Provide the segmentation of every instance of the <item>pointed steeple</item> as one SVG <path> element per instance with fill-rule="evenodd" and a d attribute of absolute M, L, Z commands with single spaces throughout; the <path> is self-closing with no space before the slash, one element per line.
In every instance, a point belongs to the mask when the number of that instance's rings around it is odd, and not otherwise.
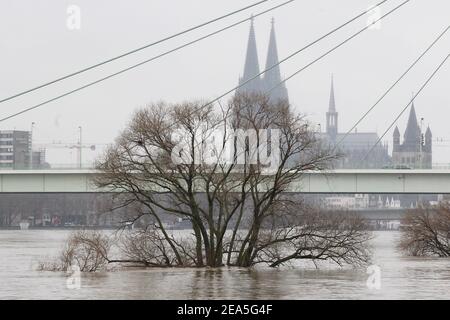
<path fill-rule="evenodd" d="M 334 93 L 334 77 L 332 74 L 331 81 L 331 87 L 330 94 L 329 109 L 326 115 L 327 128 L 327 132 L 331 141 L 335 143 L 338 132 L 338 112 L 336 112 L 335 98 Z"/>
<path fill-rule="evenodd" d="M 329 108 L 329 112 L 336 112 L 335 94 L 334 93 L 334 75 L 332 75 L 331 78 L 331 88 L 330 93 Z"/>
<path fill-rule="evenodd" d="M 432 151 L 432 133 L 430 128 L 428 125 L 425 135 L 425 142 L 424 151 L 431 153 Z"/>
<path fill-rule="evenodd" d="M 400 151 L 400 132 L 398 128 L 398 126 L 396 126 L 394 131 L 393 134 L 393 151 L 395 152 Z"/>
<path fill-rule="evenodd" d="M 266 70 L 279 62 L 278 58 L 278 54 L 276 38 L 274 24 L 274 20 L 272 17 L 272 25 L 271 29 L 270 36 L 268 51 L 266 62 Z M 279 65 L 265 74 L 265 80 L 268 82 L 272 82 L 275 84 L 281 81 L 281 74 L 280 70 Z"/>
<path fill-rule="evenodd" d="M 251 79 L 260 73 L 259 63 L 258 58 L 256 41 L 253 16 L 252 16 L 247 48 L 246 57 L 243 76 L 239 81 L 239 85 Z M 237 90 L 239 93 L 246 92 L 262 92 L 261 84 L 261 80 L 258 76 L 257 78 L 251 81 Z"/>
<path fill-rule="evenodd" d="M 399 139 L 400 137 L 400 132 L 398 128 L 398 126 L 396 126 L 393 134 L 394 138 L 398 137 Z"/>
<path fill-rule="evenodd" d="M 266 91 L 271 91 L 269 92 L 271 99 L 277 99 L 288 100 L 288 94 L 287 89 L 284 83 L 280 84 L 282 81 L 280 68 L 278 64 L 279 62 L 277 43 L 276 39 L 275 26 L 275 22 L 273 17 L 271 23 L 272 24 L 271 28 L 270 37 L 265 69 L 268 69 L 275 65 L 275 67 L 265 73 L 263 80 L 263 84 Z"/>
<path fill-rule="evenodd" d="M 404 146 L 408 149 L 404 151 L 415 151 L 419 149 L 420 141 L 420 137 L 421 135 L 416 114 L 415 109 L 414 101 L 412 101 L 407 127 L 404 134 Z"/>

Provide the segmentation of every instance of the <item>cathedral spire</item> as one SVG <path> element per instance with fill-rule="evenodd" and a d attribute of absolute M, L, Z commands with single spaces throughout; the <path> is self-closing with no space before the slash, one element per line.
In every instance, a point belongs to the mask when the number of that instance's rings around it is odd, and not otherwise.
<path fill-rule="evenodd" d="M 406 129 L 404 135 L 404 144 L 408 146 L 409 149 L 414 150 L 418 148 L 419 148 L 420 138 L 421 135 L 419 127 L 415 109 L 414 100 L 412 100 L 410 112 L 408 121 Z"/>
<path fill-rule="evenodd" d="M 330 93 L 329 108 L 329 112 L 336 112 L 335 94 L 334 93 L 334 76 L 332 73 L 331 80 L 331 88 Z"/>
<path fill-rule="evenodd" d="M 424 151 L 431 153 L 432 153 L 432 133 L 430 128 L 428 125 L 425 135 L 425 142 Z"/>
<path fill-rule="evenodd" d="M 332 74 L 331 81 L 331 87 L 330 94 L 329 109 L 327 113 L 326 114 L 327 128 L 327 132 L 329 136 L 332 141 L 335 141 L 338 133 L 338 114 L 336 111 L 335 99 L 334 90 L 334 78 Z"/>
<path fill-rule="evenodd" d="M 276 39 L 275 26 L 275 21 L 272 17 L 271 23 L 271 27 L 269 44 L 266 62 L 266 69 L 273 67 L 272 69 L 265 73 L 263 81 L 264 81 L 264 87 L 266 91 L 272 90 L 270 94 L 271 99 L 277 99 L 288 100 L 288 94 L 287 89 L 284 83 L 280 83 L 282 82 L 280 67 L 278 66 L 279 61 L 277 43 Z"/>
<path fill-rule="evenodd" d="M 278 55 L 277 45 L 275 31 L 274 20 L 272 17 L 272 25 L 270 35 L 269 45 L 268 50 L 266 62 L 266 69 L 267 69 L 275 65 L 279 62 Z M 281 74 L 279 66 L 276 66 L 265 74 L 264 78 L 266 83 L 268 86 L 272 85 L 272 87 L 281 82 Z"/>
<path fill-rule="evenodd" d="M 400 147 L 400 132 L 398 128 L 398 126 L 396 126 L 394 131 L 393 134 L 393 150 L 394 152 L 399 151 Z"/>
<path fill-rule="evenodd" d="M 256 41 L 253 16 L 252 15 L 250 30 L 248 39 L 246 57 L 243 76 L 240 78 L 239 85 L 251 79 L 260 73 L 258 58 Z M 246 91 L 247 92 L 261 92 L 260 78 L 258 77 L 245 85 L 238 90 L 240 92 Z"/>
<path fill-rule="evenodd" d="M 397 125 L 394 130 L 393 136 L 396 137 L 400 138 L 400 133 Z"/>

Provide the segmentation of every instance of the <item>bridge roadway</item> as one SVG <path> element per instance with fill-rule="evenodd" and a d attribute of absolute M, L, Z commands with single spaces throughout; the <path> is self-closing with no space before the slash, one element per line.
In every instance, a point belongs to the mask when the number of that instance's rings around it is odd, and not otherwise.
<path fill-rule="evenodd" d="M 450 170 L 336 170 L 325 172 L 308 172 L 304 174 L 301 180 L 292 184 L 288 192 L 319 194 L 353 194 L 357 193 L 372 194 L 382 193 L 387 194 L 450 194 Z M 0 170 L 0 193 L 77 193 L 108 192 L 108 189 L 99 189 L 92 183 L 92 178 L 100 173 L 94 170 Z"/>

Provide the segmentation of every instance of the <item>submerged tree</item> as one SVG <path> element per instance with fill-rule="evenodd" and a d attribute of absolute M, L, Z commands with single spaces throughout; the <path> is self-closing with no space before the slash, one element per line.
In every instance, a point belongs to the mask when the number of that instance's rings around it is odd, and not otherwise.
<path fill-rule="evenodd" d="M 43 271 L 69 271 L 73 267 L 77 267 L 78 270 L 82 272 L 94 272 L 104 269 L 111 261 L 109 258 L 109 254 L 112 243 L 112 239 L 108 236 L 98 231 L 78 230 L 71 233 L 60 253 L 53 261 L 41 261 L 38 266 L 38 270 Z"/>
<path fill-rule="evenodd" d="M 408 211 L 402 222 L 403 230 L 399 247 L 408 254 L 415 256 L 427 256 L 450 257 L 450 203 L 443 203 L 437 207 L 422 207 Z"/>
<path fill-rule="evenodd" d="M 366 245 L 369 236 L 362 229 L 362 222 L 354 217 L 326 216 L 309 209 L 300 201 L 286 196 L 309 170 L 324 171 L 338 155 L 323 146 L 304 117 L 294 114 L 286 102 L 272 103 L 267 97 L 259 95 L 240 95 L 231 100 L 226 107 L 217 108 L 197 102 L 170 105 L 163 103 L 151 105 L 136 112 L 131 122 L 98 163 L 99 174 L 95 181 L 98 186 L 120 194 L 118 206 L 138 204 L 135 215 L 126 219 L 133 221 L 147 220 L 150 239 L 142 231 L 134 241 L 147 247 L 135 246 L 131 240 L 127 245 L 129 256 L 148 260 L 146 265 L 173 266 L 216 266 L 229 265 L 248 267 L 263 262 L 275 267 L 296 259 L 331 260 L 337 263 L 361 264 L 367 261 L 369 256 Z M 182 241 L 169 233 L 163 220 L 167 215 L 191 221 L 193 237 Z M 146 258 L 140 255 L 143 250 L 152 253 Z"/>

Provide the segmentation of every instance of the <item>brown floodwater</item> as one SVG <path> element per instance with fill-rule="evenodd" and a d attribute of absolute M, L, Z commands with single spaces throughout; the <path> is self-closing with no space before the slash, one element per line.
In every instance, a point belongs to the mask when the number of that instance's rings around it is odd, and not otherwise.
<path fill-rule="evenodd" d="M 62 246 L 69 232 L 65 231 L 0 231 L 0 299 L 450 299 L 450 259 L 405 257 L 394 248 L 401 233 L 394 231 L 385 231 L 375 232 L 372 242 L 374 255 L 373 262 L 381 268 L 381 289 L 369 289 L 366 284 L 368 276 L 365 269 L 354 269 L 325 266 L 318 269 L 308 265 L 273 270 L 269 268 L 246 269 L 224 268 L 214 270 L 208 269 L 157 269 L 135 270 L 125 269 L 81 275 L 80 289 L 70 289 L 67 285 L 68 274 L 60 272 L 50 272 L 36 271 L 37 261 L 47 260 L 56 255 Z"/>

